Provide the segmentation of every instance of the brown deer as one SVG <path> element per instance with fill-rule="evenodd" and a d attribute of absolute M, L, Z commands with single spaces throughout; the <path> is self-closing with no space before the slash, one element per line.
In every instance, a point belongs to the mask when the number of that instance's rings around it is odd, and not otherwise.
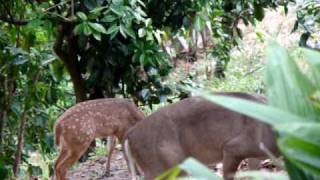
<path fill-rule="evenodd" d="M 223 173 L 225 179 L 232 179 L 241 161 L 247 158 L 259 158 L 266 157 L 265 152 L 259 148 L 261 143 L 269 150 L 277 156 L 279 153 L 275 139 L 275 135 L 270 126 L 249 117 L 222 107 L 206 100 L 200 97 L 190 97 L 160 109 L 143 120 L 127 131 L 124 144 L 127 157 L 131 154 L 137 166 L 144 174 L 146 180 L 154 179 L 158 175 L 168 169 L 180 163 L 186 158 L 191 156 L 206 164 L 210 164 L 223 161 Z M 214 94 L 236 97 L 261 103 L 266 102 L 263 96 L 252 95 L 244 93 L 216 93 Z M 132 170 L 132 162 L 130 168 Z"/>
<path fill-rule="evenodd" d="M 114 135 L 122 142 L 124 134 L 127 130 L 129 128 L 145 117 L 143 113 L 130 101 L 122 99 L 109 98 L 111 99 L 100 99 L 87 101 L 77 104 L 69 109 L 63 114 L 60 116 L 55 125 L 55 143 L 59 148 L 60 151 L 54 167 L 56 180 L 65 180 L 68 168 L 70 168 L 81 156 L 87 149 L 91 143 L 96 138 L 101 138 Z M 110 164 L 110 160 L 114 145 L 112 145 L 107 161 L 106 168 L 106 173 L 109 173 Z"/>

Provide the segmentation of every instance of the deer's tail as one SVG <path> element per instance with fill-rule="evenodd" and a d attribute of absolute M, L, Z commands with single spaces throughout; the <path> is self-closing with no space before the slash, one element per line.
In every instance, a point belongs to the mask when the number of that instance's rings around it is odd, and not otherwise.
<path fill-rule="evenodd" d="M 60 142 L 61 134 L 63 129 L 60 123 L 56 123 L 54 131 L 54 141 L 56 145 L 57 146 L 59 147 L 60 146 Z"/>

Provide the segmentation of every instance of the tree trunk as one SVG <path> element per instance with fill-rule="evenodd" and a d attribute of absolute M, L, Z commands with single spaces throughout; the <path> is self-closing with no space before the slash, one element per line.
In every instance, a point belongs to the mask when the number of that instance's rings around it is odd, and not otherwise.
<path fill-rule="evenodd" d="M 14 176 L 17 177 L 18 177 L 19 171 L 19 169 L 21 161 L 22 152 L 24 144 L 24 133 L 26 125 L 27 117 L 27 113 L 26 109 L 25 109 L 22 114 L 19 130 L 18 135 L 18 140 L 17 147 L 15 155 L 15 160 L 13 168 Z"/>
<path fill-rule="evenodd" d="M 11 101 L 12 95 L 15 89 L 15 79 L 13 79 L 9 80 L 8 78 L 4 77 L 0 80 L 2 80 L 2 83 L 1 84 L 3 88 L 3 96 L 4 94 L 1 104 L 2 102 L 1 106 L 2 110 L 0 114 L 0 152 L 2 149 L 4 134 L 4 130 L 6 126 L 7 116 L 8 110 L 11 103 Z"/>
<path fill-rule="evenodd" d="M 3 133 L 5 122 L 5 118 L 4 120 L 5 116 L 5 112 L 3 111 L 1 111 L 0 114 L 0 151 L 3 151 L 2 142 L 3 137 Z"/>
<path fill-rule="evenodd" d="M 84 81 L 78 68 L 77 51 L 78 47 L 77 42 L 77 38 L 73 35 L 72 31 L 73 27 L 69 24 L 62 24 L 58 26 L 57 37 L 53 48 L 58 57 L 64 62 L 71 78 L 72 84 L 73 82 L 73 87 L 76 97 L 76 101 L 79 102 L 83 101 L 87 99 L 86 94 L 87 91 L 85 85 Z M 65 38 L 67 43 L 67 48 L 64 48 L 63 45 Z"/>

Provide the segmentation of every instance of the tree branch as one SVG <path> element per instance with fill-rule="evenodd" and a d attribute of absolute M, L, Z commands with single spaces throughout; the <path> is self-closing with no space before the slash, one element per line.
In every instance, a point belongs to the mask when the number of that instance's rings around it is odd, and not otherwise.
<path fill-rule="evenodd" d="M 29 22 L 29 20 L 22 19 L 18 20 L 13 18 L 12 16 L 8 16 L 0 15 L 0 20 L 8 23 L 11 24 L 19 26 L 23 26 L 28 24 Z"/>

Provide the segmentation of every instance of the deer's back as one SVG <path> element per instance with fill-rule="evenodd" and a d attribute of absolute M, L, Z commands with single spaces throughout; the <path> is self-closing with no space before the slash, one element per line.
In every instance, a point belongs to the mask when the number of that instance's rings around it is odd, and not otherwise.
<path fill-rule="evenodd" d="M 104 99 L 91 100 L 79 103 L 74 106 L 70 108 L 57 120 L 57 124 L 63 127 L 63 132 L 66 138 L 70 138 L 70 141 L 77 142 L 87 141 L 94 138 L 99 137 L 105 137 L 114 133 L 117 131 L 123 131 L 140 118 L 144 117 L 143 116 L 136 106 L 133 105 L 133 103 L 125 99 L 110 98 Z"/>
<path fill-rule="evenodd" d="M 175 142 L 183 149 L 183 153 L 186 157 L 191 156 L 195 157 L 203 162 L 211 162 L 220 160 L 222 157 L 222 150 L 225 143 L 243 133 L 248 133 L 253 137 L 258 136 L 259 129 L 267 126 L 239 113 L 232 111 L 210 102 L 200 97 L 191 97 L 165 107 L 152 114 L 144 120 L 138 123 L 128 134 L 129 141 L 134 151 L 139 151 L 139 154 L 147 154 L 153 153 L 153 157 L 156 157 L 160 148 L 169 142 Z M 241 93 L 218 93 L 221 94 L 246 99 L 259 102 L 264 102 L 265 97 Z"/>

